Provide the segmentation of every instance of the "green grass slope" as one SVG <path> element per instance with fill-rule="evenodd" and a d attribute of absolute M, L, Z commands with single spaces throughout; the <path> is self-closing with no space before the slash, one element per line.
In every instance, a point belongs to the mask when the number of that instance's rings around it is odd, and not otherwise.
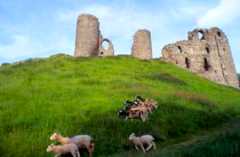
<path fill-rule="evenodd" d="M 89 134 L 94 137 L 96 148 L 94 154 L 95 157 L 104 156 L 102 157 L 131 152 L 132 156 L 139 156 L 128 143 L 128 135 L 133 132 L 137 134 L 150 133 L 159 139 L 162 138 L 166 140 L 157 140 L 157 146 L 161 148 L 177 143 L 192 136 L 202 131 L 210 131 L 215 128 L 219 127 L 223 124 L 240 117 L 240 92 L 236 89 L 219 85 L 197 76 L 173 65 L 162 62 L 158 60 L 146 61 L 142 61 L 129 57 L 89 58 L 75 58 L 65 55 L 58 55 L 45 59 L 35 59 L 26 61 L 22 63 L 10 65 L 0 66 L 0 156 L 5 157 L 47 157 L 53 155 L 46 153 L 46 148 L 51 142 L 49 139 L 50 134 L 56 131 L 64 135 L 70 136 L 78 134 Z M 122 107 L 122 103 L 127 99 L 133 99 L 135 95 L 139 95 L 157 100 L 159 104 L 159 108 L 150 116 L 148 121 L 144 123 L 138 120 L 126 121 L 118 118 L 117 111 Z"/>

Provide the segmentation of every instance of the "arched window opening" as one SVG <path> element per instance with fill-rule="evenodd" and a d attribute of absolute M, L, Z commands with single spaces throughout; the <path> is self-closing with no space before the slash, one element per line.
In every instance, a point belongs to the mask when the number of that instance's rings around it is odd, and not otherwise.
<path fill-rule="evenodd" d="M 221 32 L 218 31 L 217 34 L 220 38 L 221 36 Z"/>
<path fill-rule="evenodd" d="M 189 70 L 190 66 L 190 62 L 188 58 L 186 56 L 185 61 L 186 68 L 188 68 Z"/>
<path fill-rule="evenodd" d="M 204 69 L 205 71 L 209 71 L 210 67 L 210 65 L 207 59 L 208 58 L 204 58 Z"/>
<path fill-rule="evenodd" d="M 210 51 L 209 47 L 206 47 L 206 51 L 209 55 Z"/>
<path fill-rule="evenodd" d="M 182 50 L 181 46 L 178 46 L 178 49 L 181 54 L 182 52 Z"/>
<path fill-rule="evenodd" d="M 106 38 L 105 38 L 101 40 L 101 42 L 100 46 L 98 50 L 98 55 L 101 56 L 110 56 L 114 55 L 114 49 L 112 44 L 110 40 Z"/>
<path fill-rule="evenodd" d="M 102 47 L 105 49 L 108 49 L 109 45 L 108 41 L 104 40 L 102 43 Z"/>
<path fill-rule="evenodd" d="M 205 39 L 204 34 L 204 32 L 202 31 L 198 31 L 198 39 L 200 40 L 204 40 Z"/>

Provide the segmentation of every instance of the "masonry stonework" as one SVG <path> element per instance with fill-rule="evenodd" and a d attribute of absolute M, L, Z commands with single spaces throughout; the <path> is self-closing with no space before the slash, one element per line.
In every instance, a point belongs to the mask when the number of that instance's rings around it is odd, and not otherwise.
<path fill-rule="evenodd" d="M 141 29 L 143 30 L 139 30 L 135 33 L 133 41 L 132 50 L 132 56 L 133 56 L 140 59 L 144 59 L 149 60 L 147 59 L 152 59 L 152 50 L 151 35 L 150 31 L 149 31 L 145 29 Z"/>
<path fill-rule="evenodd" d="M 114 55 L 113 45 L 109 39 L 104 39 L 101 33 L 100 28 L 100 24 L 98 18 L 93 15 L 87 14 L 83 14 L 79 16 L 77 20 L 76 36 L 75 47 L 75 51 L 74 56 L 76 57 L 80 57 L 99 56 L 105 56 Z M 107 42 L 110 44 L 109 45 L 108 49 L 105 50 L 102 46 L 103 42 Z"/>
<path fill-rule="evenodd" d="M 239 87 L 239 83 L 237 77 L 236 71 L 227 37 L 219 28 L 214 27 L 209 29 L 196 29 L 188 33 L 188 40 L 180 41 L 173 44 L 166 45 L 162 50 L 162 59 L 169 62 L 176 64 L 181 67 L 188 69 L 193 72 L 205 77 L 206 78 L 221 84 L 227 85 L 235 87 Z"/>
<path fill-rule="evenodd" d="M 108 38 L 107 40 L 106 38 L 102 40 L 100 45 L 101 45 L 99 49 L 99 53 L 98 56 L 114 56 L 114 48 L 112 43 Z M 107 43 L 108 45 L 108 47 L 104 47 L 104 43 Z"/>
<path fill-rule="evenodd" d="M 188 33 L 188 40 L 178 41 L 175 43 L 167 45 L 162 49 L 162 59 L 169 62 L 176 64 L 181 67 L 188 69 L 192 72 L 196 73 L 206 78 L 221 84 L 228 85 L 234 87 L 239 87 L 239 83 L 235 67 L 227 37 L 219 28 L 216 27 L 208 29 L 195 29 Z M 100 24 L 98 18 L 92 15 L 88 14 L 83 14 L 78 17 L 77 22 L 76 36 L 75 49 L 74 57 L 102 56 L 114 56 L 114 48 L 112 43 L 109 39 L 103 38 L 100 29 Z M 132 49 L 132 56 L 141 59 L 147 60 L 152 58 L 152 50 L 151 35 L 150 30 L 142 29 L 137 31 L 134 35 Z M 104 47 L 104 43 L 108 43 L 108 47 Z"/>

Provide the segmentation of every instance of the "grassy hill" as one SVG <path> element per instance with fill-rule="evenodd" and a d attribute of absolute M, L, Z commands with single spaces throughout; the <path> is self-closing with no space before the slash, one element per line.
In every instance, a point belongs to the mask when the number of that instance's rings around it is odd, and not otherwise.
<path fill-rule="evenodd" d="M 225 155 L 240 153 L 240 142 L 239 127 L 235 127 L 240 121 L 240 92 L 236 89 L 216 84 L 170 64 L 158 60 L 142 61 L 130 57 L 88 58 L 75 58 L 65 55 L 56 55 L 46 59 L 34 59 L 16 64 L 0 66 L 0 153 L 2 157 L 49 157 L 53 155 L 46 153 L 46 148 L 51 142 L 49 138 L 50 134 L 56 131 L 66 136 L 70 136 L 78 134 L 89 134 L 94 137 L 96 144 L 94 157 L 119 156 L 127 156 L 131 157 L 140 156 L 128 143 L 128 135 L 133 132 L 137 134 L 149 133 L 162 140 L 157 140 L 158 150 L 149 154 L 149 156 L 158 157 L 177 149 L 184 155 L 195 154 L 195 156 L 206 156 L 206 151 L 213 152 L 219 152 L 224 150 Z M 158 100 L 159 107 L 150 117 L 148 121 L 144 123 L 138 120 L 126 121 L 118 118 L 117 113 L 126 99 L 132 99 L 137 95 Z M 200 134 L 209 135 L 201 143 L 193 143 L 176 148 L 172 146 L 192 139 Z M 234 124 L 227 127 L 222 126 L 232 123 L 233 120 Z M 221 132 L 215 134 L 216 130 Z"/>

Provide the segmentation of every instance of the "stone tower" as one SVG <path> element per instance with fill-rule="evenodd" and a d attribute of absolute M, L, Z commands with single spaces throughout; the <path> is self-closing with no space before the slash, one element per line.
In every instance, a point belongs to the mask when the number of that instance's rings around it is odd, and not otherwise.
<path fill-rule="evenodd" d="M 108 39 L 104 38 L 103 37 L 100 30 L 100 24 L 98 20 L 95 16 L 88 14 L 83 14 L 78 17 L 77 22 L 76 36 L 75 47 L 75 51 L 74 56 L 76 57 L 80 57 L 99 56 L 113 56 L 114 54 L 114 50 L 112 42 Z M 106 42 L 109 45 L 108 48 L 104 48 L 102 44 Z"/>
<path fill-rule="evenodd" d="M 100 25 L 98 20 L 97 17 L 94 16 L 89 14 L 83 14 L 79 16 L 77 20 L 76 37 L 75 48 L 75 52 L 74 56 L 77 57 L 83 56 L 84 57 L 93 56 L 97 56 L 98 54 L 98 50 L 101 38 L 102 38 L 99 26 Z"/>
<path fill-rule="evenodd" d="M 139 30 L 135 33 L 133 41 L 132 50 L 132 56 L 136 57 L 136 58 L 148 60 L 148 59 L 152 59 L 152 48 L 151 39 L 151 35 L 150 31 L 149 31 L 145 29 L 141 29 L 143 30 Z"/>
<path fill-rule="evenodd" d="M 213 81 L 223 84 L 235 87 L 239 87 L 239 83 L 237 77 L 236 71 L 227 37 L 219 28 L 214 27 L 209 29 L 196 29 L 188 33 L 188 40 L 181 41 L 175 42 L 177 43 L 167 45 L 163 48 L 162 53 L 162 58 L 167 61 L 171 62 L 198 74 L 207 78 Z"/>

